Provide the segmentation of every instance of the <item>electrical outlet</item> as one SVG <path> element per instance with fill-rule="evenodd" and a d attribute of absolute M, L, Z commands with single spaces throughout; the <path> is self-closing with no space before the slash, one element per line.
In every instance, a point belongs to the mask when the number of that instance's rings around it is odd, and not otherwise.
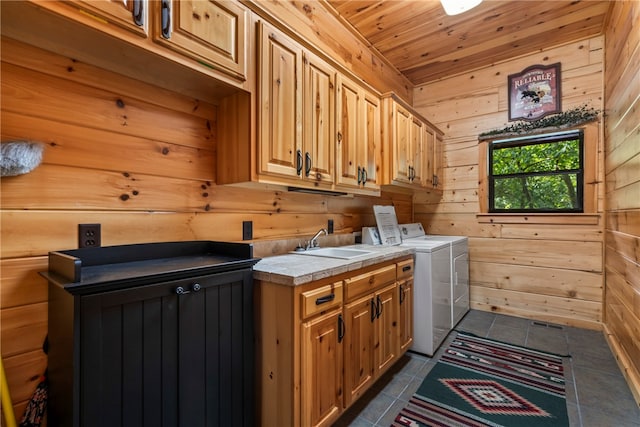
<path fill-rule="evenodd" d="M 333 219 L 329 219 L 327 228 L 328 234 L 333 234 L 334 230 L 334 221 Z"/>
<path fill-rule="evenodd" d="M 78 224 L 78 248 L 97 247 L 101 247 L 101 224 Z"/>
<path fill-rule="evenodd" d="M 245 240 L 249 240 L 253 239 L 253 226 L 252 221 L 243 221 L 242 226 L 242 239 Z"/>

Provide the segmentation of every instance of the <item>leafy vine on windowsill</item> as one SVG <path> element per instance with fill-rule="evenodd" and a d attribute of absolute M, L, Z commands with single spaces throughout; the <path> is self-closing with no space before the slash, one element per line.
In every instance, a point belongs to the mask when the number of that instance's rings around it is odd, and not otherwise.
<path fill-rule="evenodd" d="M 481 133 L 478 138 L 481 140 L 490 139 L 496 136 L 501 136 L 520 135 L 542 130 L 561 129 L 576 126 L 593 121 L 598 119 L 600 111 L 593 108 L 587 105 L 582 106 L 571 109 L 564 112 L 545 117 L 539 120 L 531 122 L 525 121 L 516 122 L 503 128 Z"/>

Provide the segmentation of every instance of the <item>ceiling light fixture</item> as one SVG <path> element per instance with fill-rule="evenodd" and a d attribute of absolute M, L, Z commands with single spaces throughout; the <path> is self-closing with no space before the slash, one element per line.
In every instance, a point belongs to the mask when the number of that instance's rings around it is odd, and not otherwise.
<path fill-rule="evenodd" d="M 483 0 L 440 0 L 443 7 L 447 15 L 456 15 L 467 11 L 479 5 Z"/>

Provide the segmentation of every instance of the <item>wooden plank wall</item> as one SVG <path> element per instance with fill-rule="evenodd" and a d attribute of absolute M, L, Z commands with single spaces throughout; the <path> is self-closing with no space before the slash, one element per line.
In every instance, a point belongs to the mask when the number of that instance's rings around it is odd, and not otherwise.
<path fill-rule="evenodd" d="M 640 78 L 640 2 L 614 2 L 605 38 L 605 103 L 607 114 L 605 130 L 606 227 L 605 242 L 605 330 L 622 371 L 626 376 L 636 400 L 640 406 Z"/>
<path fill-rule="evenodd" d="M 288 238 L 294 240 L 308 238 L 333 218 L 335 233 L 347 233 L 375 224 L 372 209 L 373 204 L 394 204 L 402 221 L 412 221 L 412 200 L 410 195 L 385 193 L 380 197 L 333 197 L 219 186 L 215 184 L 217 106 L 161 89 L 76 61 L 7 39 L 2 39 L 1 123 L 1 141 L 31 140 L 45 143 L 43 164 L 29 174 L 2 178 L 1 209 L 1 269 L 0 296 L 1 350 L 17 417 L 21 416 L 25 405 L 46 366 L 46 358 L 40 348 L 47 331 L 47 284 L 37 273 L 46 269 L 48 251 L 77 248 L 77 223 L 101 223 L 103 245 L 198 239 L 241 241 L 243 221 L 252 220 L 255 241 Z"/>
<path fill-rule="evenodd" d="M 598 187 L 598 207 L 594 225 L 537 223 L 532 219 L 526 223 L 488 223 L 479 221 L 478 170 L 479 160 L 478 135 L 483 132 L 504 127 L 508 122 L 507 83 L 508 75 L 519 72 L 530 65 L 561 62 L 563 111 L 587 103 L 597 109 L 602 109 L 603 37 L 599 36 L 535 53 L 471 72 L 457 75 L 414 88 L 414 107 L 444 132 L 444 192 L 442 198 L 428 194 L 416 195 L 414 209 L 415 219 L 423 223 L 429 234 L 470 235 L 470 258 L 471 304 L 473 308 L 557 323 L 596 329 L 601 329 L 603 293 L 603 184 Z M 598 149 L 598 166 L 602 169 L 602 150 Z M 597 177 L 603 176 L 599 169 Z"/>

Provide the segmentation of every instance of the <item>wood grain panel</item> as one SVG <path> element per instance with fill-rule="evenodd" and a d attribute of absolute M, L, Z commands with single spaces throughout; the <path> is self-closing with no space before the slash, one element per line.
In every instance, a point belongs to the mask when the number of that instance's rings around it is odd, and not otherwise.
<path fill-rule="evenodd" d="M 560 240 L 567 241 L 582 241 L 602 242 L 603 234 L 601 227 L 577 225 L 572 224 L 571 228 L 564 225 L 547 225 L 538 223 L 536 224 L 504 224 L 501 229 L 501 237 L 505 238 L 520 239 Z"/>
<path fill-rule="evenodd" d="M 599 321 L 587 320 L 577 317 L 567 317 L 567 313 L 561 313 L 554 311 L 542 311 L 530 310 L 526 307 L 519 306 L 514 307 L 509 304 L 500 303 L 499 299 L 494 301 L 479 301 L 471 300 L 470 305 L 471 309 L 493 312 L 502 314 L 530 319 L 557 324 L 562 324 L 574 327 L 596 330 L 602 330 L 602 323 Z M 473 292 L 473 288 L 470 290 Z"/>
<path fill-rule="evenodd" d="M 502 225 L 498 224 L 488 224 L 468 221 L 468 215 L 461 213 L 453 213 L 445 215 L 433 214 L 428 214 L 423 211 L 419 213 L 416 209 L 415 217 L 420 219 L 427 234 L 460 235 L 467 236 L 490 237 L 499 237 L 501 233 L 501 229 Z"/>
<path fill-rule="evenodd" d="M 30 399 L 37 385 L 47 366 L 47 358 L 45 354 L 42 350 L 37 350 L 3 359 L 3 365 L 5 369 L 6 376 L 12 399 L 14 403 L 14 408 L 24 408 L 26 401 Z M 21 417 L 23 411 L 18 411 L 16 416 Z"/>
<path fill-rule="evenodd" d="M 583 327 L 589 323 L 594 330 L 600 324 L 602 317 L 602 303 L 571 298 L 556 297 L 499 289 L 471 286 L 471 302 L 486 307 L 497 307 L 508 310 L 508 314 L 514 314 L 521 310 L 527 314 L 523 317 L 533 314 L 532 318 L 547 320 L 553 318 L 554 323 Z M 493 309 L 489 311 L 498 311 Z"/>
<path fill-rule="evenodd" d="M 0 288 L 0 308 L 4 309 L 29 304 L 45 302 L 48 300 L 47 282 L 37 273 L 47 270 L 48 262 L 48 257 L 33 257 L 31 258 L 22 258 L 4 259 L 0 260 L 0 281 L 2 285 Z"/>
<path fill-rule="evenodd" d="M 572 271 L 556 268 L 545 268 L 471 261 L 470 268 L 471 285 L 544 295 L 571 298 L 597 302 L 601 302 L 603 298 L 603 279 L 601 274 L 581 271 Z"/>
<path fill-rule="evenodd" d="M 48 302 L 32 304 L 22 306 L 7 308 L 0 310 L 1 338 L 2 358 L 12 356 L 42 348 L 43 343 L 48 330 L 47 312 Z"/>
<path fill-rule="evenodd" d="M 578 270 L 592 272 L 602 272 L 602 242 L 580 242 L 579 245 L 571 241 L 564 241 L 548 240 L 543 243 L 536 240 L 516 239 L 501 239 L 471 238 L 469 244 L 470 258 L 476 261 L 535 266 L 542 267 L 561 268 L 569 270 Z"/>
<path fill-rule="evenodd" d="M 151 104 L 157 107 L 165 108 L 206 119 L 210 119 L 216 116 L 217 106 L 213 104 L 153 85 L 144 82 L 121 74 L 117 74 L 66 56 L 32 46 L 3 36 L 0 43 L 2 51 L 2 61 L 11 64 L 51 76 L 86 86 L 104 89 L 116 94 L 125 94 L 129 97 Z"/>
<path fill-rule="evenodd" d="M 273 214 L 269 213 L 246 212 L 194 213 L 106 211 L 2 211 L 3 237 L 1 244 L 3 256 L 10 257 L 41 256 L 51 250 L 72 249 L 77 247 L 77 223 L 102 223 L 102 242 L 103 246 L 133 243 L 140 243 L 183 240 L 209 240 L 242 241 L 242 221 L 253 220 L 254 240 L 265 240 L 298 237 L 302 239 L 311 237 L 321 228 L 326 228 L 328 219 L 334 219 L 334 233 L 348 233 L 361 229 L 360 215 L 343 215 L 337 212 L 324 214 L 312 213 Z M 295 245 L 282 251 L 294 250 Z"/>
<path fill-rule="evenodd" d="M 140 137 L 123 135 L 114 138 L 111 132 L 34 117 L 3 111 L 0 118 L 3 124 L 1 134 L 3 141 L 36 141 L 46 143 L 43 162 L 50 164 L 123 172 L 140 173 L 177 178 L 215 181 L 215 161 L 213 144 L 207 149 L 197 148 Z M 113 139 L 108 145 L 102 141 Z"/>
<path fill-rule="evenodd" d="M 605 302 L 606 314 L 605 322 L 609 341 L 622 371 L 638 404 L 640 405 L 640 267 L 638 253 L 640 239 L 640 174 L 638 166 L 640 131 L 640 82 L 638 78 L 640 71 L 640 8 L 637 2 L 613 2 L 605 36 L 605 104 L 607 108 L 604 148 L 606 155 L 606 247 L 605 260 L 606 298 Z"/>

